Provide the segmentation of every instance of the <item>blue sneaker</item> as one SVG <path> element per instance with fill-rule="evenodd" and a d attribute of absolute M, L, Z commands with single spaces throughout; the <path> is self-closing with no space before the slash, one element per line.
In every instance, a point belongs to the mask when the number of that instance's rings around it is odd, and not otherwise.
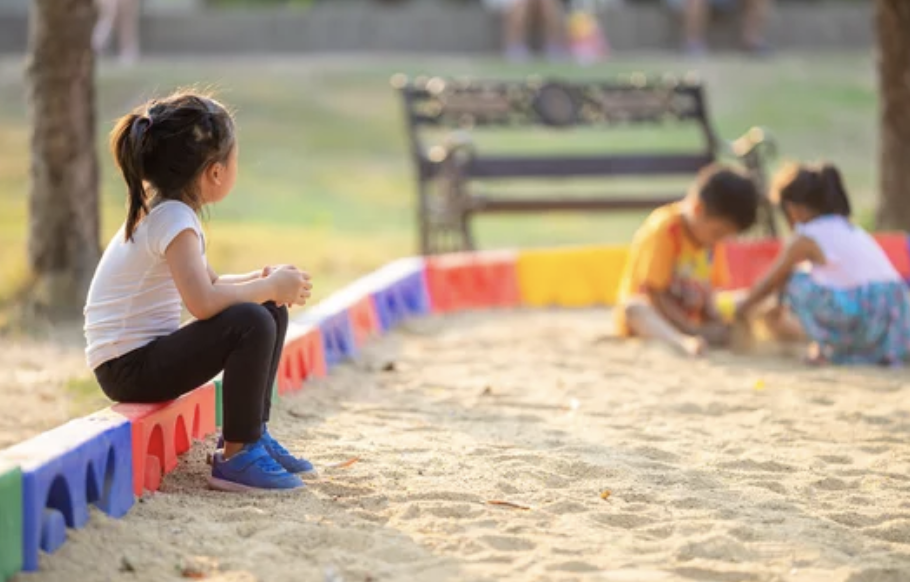
<path fill-rule="evenodd" d="M 212 457 L 212 474 L 209 480 L 210 487 L 217 490 L 232 492 L 244 492 L 262 490 L 288 490 L 306 486 L 300 478 L 287 472 L 283 467 L 272 458 L 261 441 L 245 445 L 242 450 L 229 459 L 224 459 L 222 450 L 217 451 Z"/>
<path fill-rule="evenodd" d="M 276 461 L 288 472 L 294 474 L 301 474 L 305 478 L 318 478 L 318 473 L 312 463 L 306 459 L 294 456 L 268 433 L 267 427 L 263 426 L 262 434 L 260 443 L 272 458 Z M 224 445 L 224 438 L 220 436 L 216 448 L 221 450 Z"/>
<path fill-rule="evenodd" d="M 293 455 L 271 436 L 266 427 L 263 428 L 261 441 L 265 449 L 271 456 L 276 461 L 288 472 L 294 474 L 300 474 L 305 477 L 316 477 L 317 473 L 313 465 L 307 459 Z"/>

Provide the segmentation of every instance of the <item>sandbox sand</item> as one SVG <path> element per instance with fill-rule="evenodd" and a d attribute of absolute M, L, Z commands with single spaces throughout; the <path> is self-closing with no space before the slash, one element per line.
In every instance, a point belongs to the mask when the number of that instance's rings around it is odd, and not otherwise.
<path fill-rule="evenodd" d="M 346 468 L 324 469 L 323 480 L 296 494 L 239 496 L 205 490 L 205 446 L 197 446 L 164 482 L 162 492 L 145 497 L 123 521 L 98 514 L 56 554 L 42 559 L 42 574 L 17 577 L 16 581 L 162 581 L 195 574 L 222 581 L 571 580 L 650 582 L 677 580 L 748 581 L 896 582 L 910 580 L 910 376 L 906 371 L 805 369 L 792 359 L 719 354 L 691 363 L 656 347 L 602 337 L 610 324 L 606 311 L 470 315 L 420 322 L 371 346 L 357 364 L 340 367 L 332 377 L 280 402 L 273 417 L 273 433 L 323 466 L 357 456 L 362 460 Z M 488 501 L 506 501 L 525 508 L 491 505 Z"/>
<path fill-rule="evenodd" d="M 73 340 L 71 332 L 65 340 L 56 342 L 5 338 L 0 338 L 0 450 L 64 423 L 71 418 L 92 410 L 82 410 L 81 403 L 75 402 L 72 394 L 68 393 L 66 385 L 75 378 L 89 378 L 90 374 L 86 366 L 82 342 Z M 103 400 L 99 394 L 98 401 Z"/>

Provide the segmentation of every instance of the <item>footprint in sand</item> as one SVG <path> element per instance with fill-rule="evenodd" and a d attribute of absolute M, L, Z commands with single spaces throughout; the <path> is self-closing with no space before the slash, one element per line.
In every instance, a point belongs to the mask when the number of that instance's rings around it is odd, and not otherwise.
<path fill-rule="evenodd" d="M 704 539 L 685 543 L 676 552 L 677 558 L 681 561 L 686 561 L 697 559 L 716 560 L 726 562 L 737 562 L 742 563 L 755 559 L 754 553 L 737 540 L 726 536 L 712 536 Z"/>
<path fill-rule="evenodd" d="M 599 514 L 592 516 L 594 520 L 601 524 L 622 529 L 634 529 L 655 524 L 656 520 L 647 516 L 635 513 L 608 513 L 606 514 Z"/>
<path fill-rule="evenodd" d="M 497 489 L 501 492 L 508 494 L 518 494 L 522 490 L 507 482 L 501 481 L 497 483 Z"/>
<path fill-rule="evenodd" d="M 661 525 L 658 526 L 637 530 L 637 533 L 644 534 L 649 538 L 655 540 L 665 540 L 671 537 L 675 531 L 675 527 L 672 525 Z"/>
<path fill-rule="evenodd" d="M 538 471 L 525 471 L 520 473 L 522 477 L 539 482 L 545 487 L 551 489 L 562 489 L 571 484 L 570 480 L 555 474 L 544 471 L 536 470 Z"/>
<path fill-rule="evenodd" d="M 821 455 L 816 458 L 824 462 L 829 464 L 844 465 L 853 464 L 853 458 L 843 455 Z"/>
<path fill-rule="evenodd" d="M 852 573 L 844 582 L 905 582 L 910 579 L 910 569 L 904 568 L 900 569 L 894 568 L 872 568 Z"/>
<path fill-rule="evenodd" d="M 758 487 L 769 490 L 775 493 L 783 495 L 787 494 L 788 492 L 785 486 L 779 482 L 775 481 L 754 481 L 747 484 L 754 487 Z"/>
<path fill-rule="evenodd" d="M 585 512 L 590 510 L 589 507 L 577 502 L 564 500 L 553 503 L 543 508 L 543 510 L 556 515 L 572 514 Z"/>
<path fill-rule="evenodd" d="M 846 481 L 832 477 L 828 477 L 814 483 L 815 488 L 826 491 L 841 491 L 849 489 L 854 489 L 856 488 L 855 484 L 846 482 Z"/>
<path fill-rule="evenodd" d="M 499 551 L 512 552 L 526 551 L 533 550 L 537 545 L 526 539 L 510 536 L 489 535 L 481 536 L 479 540 L 491 548 Z"/>
<path fill-rule="evenodd" d="M 898 544 L 910 544 L 910 519 L 898 519 L 885 522 L 876 527 L 864 529 L 863 533 L 871 537 Z"/>
<path fill-rule="evenodd" d="M 826 516 L 830 520 L 850 528 L 863 528 L 876 526 L 889 519 L 882 516 L 877 517 L 853 512 L 846 512 L 844 513 L 833 513 Z"/>
<path fill-rule="evenodd" d="M 484 512 L 476 506 L 463 503 L 454 503 L 452 504 L 429 504 L 422 507 L 422 512 L 444 519 L 460 519 L 475 518 L 481 516 Z"/>
<path fill-rule="evenodd" d="M 598 571 L 597 567 L 586 562 L 573 560 L 570 561 L 554 564 L 547 567 L 547 571 L 562 572 L 589 572 Z"/>
<path fill-rule="evenodd" d="M 677 568 L 673 571 L 680 576 L 688 580 L 694 580 L 708 582 L 746 582 L 754 579 L 751 574 L 734 571 L 715 570 L 704 568 L 692 567 L 690 568 Z"/>
<path fill-rule="evenodd" d="M 735 527 L 729 530 L 728 534 L 737 540 L 746 543 L 759 541 L 765 538 L 756 529 L 746 526 L 738 526 L 740 527 Z"/>
<path fill-rule="evenodd" d="M 675 509 L 686 510 L 703 510 L 708 508 L 710 505 L 701 499 L 693 497 L 685 497 L 685 498 L 673 500 L 667 504 Z"/>
<path fill-rule="evenodd" d="M 680 459 L 679 455 L 656 447 L 648 446 L 644 446 L 634 449 L 634 452 L 644 457 L 657 461 L 669 462 L 670 463 L 679 461 Z"/>
<path fill-rule="evenodd" d="M 773 461 L 769 461 L 761 462 L 750 459 L 742 459 L 731 462 L 721 463 L 717 466 L 722 469 L 739 471 L 758 472 L 786 473 L 795 471 L 793 466 Z"/>

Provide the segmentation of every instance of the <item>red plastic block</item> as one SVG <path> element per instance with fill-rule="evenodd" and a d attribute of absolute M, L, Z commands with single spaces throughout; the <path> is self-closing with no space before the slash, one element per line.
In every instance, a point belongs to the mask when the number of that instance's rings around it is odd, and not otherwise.
<path fill-rule="evenodd" d="M 349 315 L 353 329 L 355 343 L 358 348 L 363 346 L 372 337 L 378 333 L 379 329 L 378 319 L 373 301 L 370 295 L 367 294 L 353 303 L 348 309 Z"/>
<path fill-rule="evenodd" d="M 877 233 L 872 235 L 882 248 L 896 269 L 904 280 L 910 280 L 910 247 L 908 247 L 908 239 L 906 235 L 902 233 Z"/>
<path fill-rule="evenodd" d="M 428 258 L 426 262 L 426 278 L 433 312 L 449 312 L 466 309 L 515 306 L 520 304 L 516 267 L 516 254 L 506 251 L 466 253 L 456 253 Z"/>
<path fill-rule="evenodd" d="M 776 239 L 766 239 L 762 240 L 752 240 L 732 241 L 724 244 L 723 253 L 727 263 L 728 275 L 727 289 L 739 289 L 751 287 L 771 266 L 781 250 L 781 242 Z"/>
<path fill-rule="evenodd" d="M 312 326 L 306 328 L 286 341 L 283 350 L 278 372 L 278 386 L 279 394 L 284 394 L 300 390 L 307 379 L 325 376 L 327 372 L 322 335 L 318 327 Z"/>
<path fill-rule="evenodd" d="M 201 439 L 216 430 L 215 417 L 216 391 L 214 383 L 209 383 L 169 402 L 153 404 L 138 404 L 126 403 L 114 405 L 111 409 L 129 419 L 132 425 L 133 453 L 133 487 L 135 495 L 140 496 L 144 490 L 154 491 L 159 488 L 163 476 L 177 468 L 177 456 L 189 450 L 193 439 Z"/>

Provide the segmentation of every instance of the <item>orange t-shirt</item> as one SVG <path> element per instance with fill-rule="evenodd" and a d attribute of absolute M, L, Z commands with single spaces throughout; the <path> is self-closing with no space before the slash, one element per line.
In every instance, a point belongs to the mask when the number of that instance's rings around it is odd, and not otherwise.
<path fill-rule="evenodd" d="M 694 322 L 702 321 L 713 296 L 714 288 L 723 286 L 727 278 L 723 260 L 718 260 L 721 247 L 711 249 L 700 246 L 690 237 L 685 228 L 681 204 L 673 203 L 654 210 L 636 233 L 630 248 L 629 257 L 620 283 L 618 297 L 620 304 L 633 297 L 650 291 L 667 291 L 692 318 Z M 621 334 L 629 335 L 622 309 L 616 309 L 617 329 Z"/>

